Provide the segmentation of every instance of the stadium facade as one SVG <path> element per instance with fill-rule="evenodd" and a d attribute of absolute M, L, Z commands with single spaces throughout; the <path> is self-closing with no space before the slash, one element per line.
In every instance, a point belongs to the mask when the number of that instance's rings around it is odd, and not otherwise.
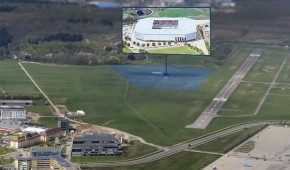
<path fill-rule="evenodd" d="M 136 39 L 144 41 L 173 41 L 182 42 L 191 41 L 196 39 L 196 25 L 195 20 L 187 18 L 181 17 L 183 18 L 179 18 L 157 17 L 159 18 L 153 17 L 148 17 L 150 18 L 140 19 L 135 26 L 134 31 L 134 35 Z"/>

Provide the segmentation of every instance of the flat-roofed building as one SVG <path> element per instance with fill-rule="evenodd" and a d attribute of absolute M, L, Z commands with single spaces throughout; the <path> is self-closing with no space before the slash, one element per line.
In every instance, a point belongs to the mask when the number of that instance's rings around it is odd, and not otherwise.
<path fill-rule="evenodd" d="M 54 155 L 52 156 L 48 156 L 30 157 L 22 157 L 16 158 L 15 163 L 15 168 L 18 170 L 28 170 L 39 169 L 58 170 L 72 170 L 74 169 L 69 162 L 65 160 L 65 159 L 58 155 Z"/>
<path fill-rule="evenodd" d="M 58 120 L 58 128 L 59 128 L 64 131 L 68 131 L 69 130 L 69 126 L 70 124 L 68 119 L 62 118 Z"/>
<path fill-rule="evenodd" d="M 33 105 L 33 100 L 0 100 L 0 105 L 15 106 L 28 106 Z"/>
<path fill-rule="evenodd" d="M 22 148 L 32 146 L 40 142 L 40 135 L 36 132 L 32 132 L 34 133 L 26 133 L 20 136 L 16 137 L 12 137 L 11 141 L 10 142 L 10 147 L 17 148 Z"/>
<path fill-rule="evenodd" d="M 121 143 L 116 136 L 116 134 L 85 134 L 87 135 L 75 136 L 73 140 L 72 151 L 71 155 L 74 156 L 112 156 L 120 154 L 122 151 L 121 152 L 122 147 Z"/>
<path fill-rule="evenodd" d="M 49 141 L 53 140 L 57 137 L 62 137 L 62 130 L 59 128 L 52 128 L 45 131 L 41 132 L 40 133 L 41 137 L 41 141 Z"/>
<path fill-rule="evenodd" d="M 34 146 L 30 148 L 30 156 L 33 157 L 47 156 L 60 155 L 61 157 L 62 153 L 62 149 L 59 147 L 44 147 L 38 146 Z"/>
<path fill-rule="evenodd" d="M 0 106 L 0 120 L 7 120 L 18 119 L 16 120 L 22 119 L 26 119 L 27 115 L 27 113 L 25 109 L 23 108 L 25 107 L 19 106 Z"/>

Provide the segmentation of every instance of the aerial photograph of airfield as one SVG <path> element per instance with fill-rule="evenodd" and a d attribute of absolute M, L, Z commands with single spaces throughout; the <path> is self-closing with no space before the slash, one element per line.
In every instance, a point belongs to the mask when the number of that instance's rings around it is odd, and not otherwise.
<path fill-rule="evenodd" d="M 290 156 L 290 28 L 290 0 L 220 0 L 216 1 L 200 0 L 196 1 L 186 0 L 121 0 L 101 1 L 85 0 L 2 0 L 0 4 L 0 170 L 55 170 L 240 170 L 289 170 Z M 167 36 L 179 29 L 185 29 L 177 36 Z M 179 8 L 175 6 L 202 6 L 203 8 Z M 152 30 L 166 33 L 154 37 Z M 183 27 L 185 22 L 190 25 L 195 27 Z M 149 6 L 162 6 L 162 8 L 153 8 Z M 150 31 L 148 35 L 142 26 Z M 122 6 L 132 6 L 132 8 L 122 8 Z M 210 11 L 203 6 L 212 7 Z"/>
<path fill-rule="evenodd" d="M 210 8 L 123 8 L 123 46 L 123 52 L 128 53 L 147 53 L 170 54 L 210 55 Z"/>

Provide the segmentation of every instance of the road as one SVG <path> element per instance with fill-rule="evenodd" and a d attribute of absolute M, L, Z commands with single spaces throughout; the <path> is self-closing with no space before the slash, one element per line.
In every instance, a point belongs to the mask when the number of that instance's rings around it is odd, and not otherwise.
<path fill-rule="evenodd" d="M 203 136 L 192 139 L 172 146 L 170 147 L 165 150 L 153 153 L 146 156 L 141 157 L 133 159 L 115 162 L 110 162 L 88 163 L 83 163 L 79 164 L 80 168 L 89 167 L 107 167 L 122 166 L 126 166 L 139 164 L 146 163 L 158 160 L 177 153 L 184 151 L 190 147 L 196 147 L 196 146 L 204 144 L 219 138 L 232 134 L 242 130 L 246 128 L 267 124 L 277 124 L 277 122 L 273 121 L 271 122 L 255 122 L 236 125 L 229 127 L 207 134 Z M 77 166 L 77 164 L 74 165 Z"/>
<path fill-rule="evenodd" d="M 186 128 L 190 128 L 205 129 L 212 119 L 216 116 L 220 109 L 235 90 L 248 72 L 256 62 L 262 54 L 263 50 L 259 49 L 255 49 L 244 62 L 230 79 L 227 83 L 221 90 L 218 94 L 207 107 L 196 120 L 193 124 L 187 125 Z"/>

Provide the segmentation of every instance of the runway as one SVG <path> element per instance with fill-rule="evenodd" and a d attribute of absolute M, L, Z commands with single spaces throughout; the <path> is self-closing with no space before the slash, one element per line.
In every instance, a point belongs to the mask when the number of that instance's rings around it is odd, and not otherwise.
<path fill-rule="evenodd" d="M 244 62 L 239 68 L 236 72 L 218 94 L 207 107 L 193 124 L 187 125 L 186 128 L 190 128 L 205 129 L 211 121 L 217 114 L 218 112 L 227 100 L 235 90 L 248 72 L 260 57 L 263 51 L 262 49 L 255 49 Z"/>

